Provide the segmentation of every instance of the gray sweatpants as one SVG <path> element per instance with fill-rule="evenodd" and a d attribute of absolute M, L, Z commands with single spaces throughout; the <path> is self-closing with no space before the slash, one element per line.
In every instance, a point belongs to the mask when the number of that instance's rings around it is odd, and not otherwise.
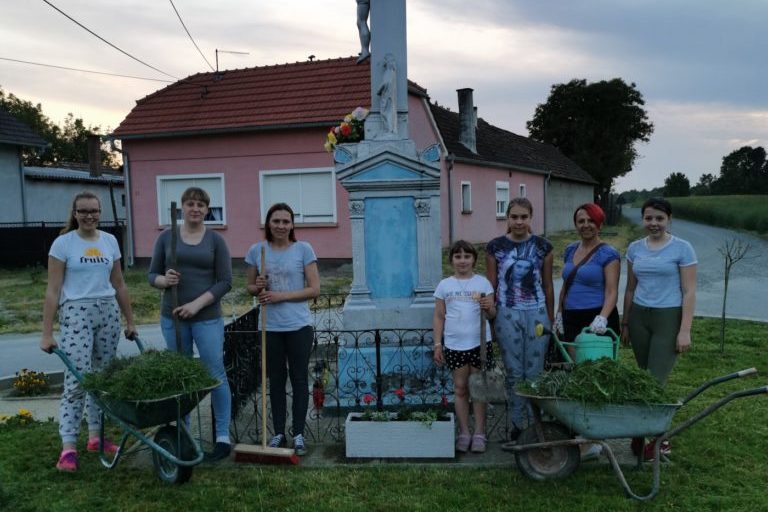
<path fill-rule="evenodd" d="M 660 308 L 653 308 L 641 306 L 633 303 L 631 306 L 628 325 L 631 344 L 638 366 L 644 369 L 648 369 L 661 385 L 665 385 L 668 377 L 674 366 L 677 358 L 676 345 L 682 317 L 682 307 Z"/>
<path fill-rule="evenodd" d="M 59 347 L 69 358 L 80 373 L 102 370 L 116 354 L 120 333 L 120 314 L 117 302 L 113 297 L 105 299 L 89 299 L 66 302 L 59 307 L 59 318 L 61 333 Z M 100 412 L 90 395 L 86 395 L 85 391 L 71 372 L 66 370 L 64 380 L 64 388 L 60 404 L 59 423 L 59 432 L 63 443 L 75 443 L 78 435 L 84 407 L 90 432 L 100 429 Z"/>
<path fill-rule="evenodd" d="M 534 310 L 518 310 L 499 305 L 497 315 L 494 322 L 495 335 L 500 347 L 502 357 L 506 370 L 506 392 L 509 405 L 509 413 L 511 422 L 519 429 L 525 428 L 532 419 L 530 401 L 517 395 L 514 390 L 515 386 L 518 382 L 535 380 L 543 368 L 548 345 L 549 335 L 535 336 L 535 327 L 539 322 L 549 329 L 550 323 L 545 307 Z"/>

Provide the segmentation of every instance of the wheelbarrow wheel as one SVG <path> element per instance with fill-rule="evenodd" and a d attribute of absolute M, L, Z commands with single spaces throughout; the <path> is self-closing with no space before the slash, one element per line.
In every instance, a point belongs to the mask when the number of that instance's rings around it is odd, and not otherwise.
<path fill-rule="evenodd" d="M 528 450 L 522 450 L 515 453 L 516 464 L 525 475 L 534 480 L 541 481 L 552 479 L 562 479 L 573 473 L 578 467 L 580 463 L 580 451 L 578 446 L 557 446 L 548 448 L 536 448 Z M 539 440 L 535 424 L 522 431 L 515 445 L 520 446 L 537 443 L 564 440 L 572 438 L 568 430 L 560 424 L 551 422 L 545 422 L 541 424 L 545 440 Z"/>
<path fill-rule="evenodd" d="M 168 425 L 161 428 L 155 435 L 154 440 L 158 445 L 179 459 L 186 460 L 194 456 L 194 449 L 186 435 L 178 436 L 178 431 L 176 426 Z M 175 464 L 157 451 L 153 450 L 152 454 L 154 466 L 159 478 L 163 481 L 170 484 L 182 484 L 188 481 L 191 477 L 193 469 L 191 466 L 183 466 Z M 179 448 L 179 437 L 180 439 L 180 451 Z"/>

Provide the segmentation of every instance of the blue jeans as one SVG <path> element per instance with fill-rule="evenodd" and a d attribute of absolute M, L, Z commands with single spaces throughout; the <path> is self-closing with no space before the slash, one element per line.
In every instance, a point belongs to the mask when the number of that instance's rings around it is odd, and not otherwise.
<path fill-rule="evenodd" d="M 502 359 L 506 370 L 506 384 L 507 398 L 509 403 L 510 419 L 516 428 L 523 429 L 532 421 L 532 413 L 529 400 L 519 396 L 515 392 L 515 387 L 518 382 L 524 381 L 533 382 L 542 371 L 548 346 L 549 335 L 535 336 L 535 327 L 539 322 L 549 329 L 550 323 L 545 307 L 535 310 L 518 310 L 499 305 L 497 315 L 494 321 L 494 331 L 501 350 Z"/>
<path fill-rule="evenodd" d="M 181 341 L 182 353 L 192 356 L 193 352 L 192 342 L 194 342 L 201 360 L 213 378 L 218 380 L 222 383 L 212 391 L 211 398 L 215 419 L 215 429 L 217 439 L 228 438 L 231 412 L 231 396 L 223 360 L 224 323 L 221 318 L 208 320 L 190 321 L 180 320 Z M 162 315 L 160 325 L 168 349 L 176 352 L 176 340 L 173 319 Z"/>

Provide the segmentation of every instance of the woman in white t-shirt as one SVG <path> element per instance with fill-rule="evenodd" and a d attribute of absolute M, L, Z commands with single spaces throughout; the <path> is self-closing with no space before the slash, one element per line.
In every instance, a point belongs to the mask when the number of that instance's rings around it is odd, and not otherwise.
<path fill-rule="evenodd" d="M 489 319 L 495 318 L 496 311 L 492 285 L 485 277 L 473 273 L 477 258 L 477 250 L 466 241 L 461 240 L 454 243 L 449 252 L 449 258 L 455 274 L 441 281 L 434 292 L 435 308 L 433 322 L 434 360 L 437 365 L 445 364 L 451 369 L 454 385 L 455 409 L 459 432 L 456 442 L 456 451 L 463 452 L 471 451 L 481 453 L 485 451 L 487 440 L 485 433 L 486 403 L 473 401 L 474 433 L 470 436 L 469 423 L 469 375 L 481 370 L 480 343 L 485 341 L 487 348 L 486 368 L 490 368 L 493 358 L 490 326 L 486 323 L 486 340 L 480 340 L 480 310 L 484 311 Z"/>
<path fill-rule="evenodd" d="M 104 368 L 115 355 L 120 335 L 120 310 L 126 318 L 125 337 L 132 338 L 136 333 L 129 297 L 119 262 L 121 255 L 117 241 L 113 235 L 97 229 L 101 210 L 100 201 L 94 193 L 85 191 L 75 196 L 67 225 L 53 243 L 49 252 L 48 267 L 48 280 L 43 309 L 43 330 L 40 348 L 49 353 L 57 345 L 66 354 L 79 372 L 86 373 Z M 86 394 L 74 376 L 66 370 L 60 409 L 59 429 L 63 448 L 56 466 L 60 471 L 77 471 L 76 444 L 84 407 L 88 423 L 89 437 L 86 448 L 93 452 L 102 449 L 106 453 L 114 453 L 118 447 L 105 438 L 104 446 L 100 448 L 100 412 L 90 396 Z M 53 320 L 58 309 L 61 336 L 58 345 L 53 336 Z"/>

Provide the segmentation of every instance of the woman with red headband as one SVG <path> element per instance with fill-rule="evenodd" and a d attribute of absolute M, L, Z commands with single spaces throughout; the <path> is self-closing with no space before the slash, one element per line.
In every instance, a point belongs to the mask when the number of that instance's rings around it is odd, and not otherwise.
<path fill-rule="evenodd" d="M 598 204 L 588 203 L 577 207 L 573 215 L 575 227 L 581 239 L 567 246 L 564 253 L 563 282 L 559 298 L 559 306 L 555 322 L 555 329 L 562 333 L 565 340 L 572 342 L 587 325 L 593 333 L 603 334 L 608 326 L 618 334 L 620 329 L 619 316 L 616 308 L 620 267 L 620 254 L 616 249 L 600 240 L 599 232 L 606 215 Z M 569 346 L 572 357 L 574 352 Z"/>

